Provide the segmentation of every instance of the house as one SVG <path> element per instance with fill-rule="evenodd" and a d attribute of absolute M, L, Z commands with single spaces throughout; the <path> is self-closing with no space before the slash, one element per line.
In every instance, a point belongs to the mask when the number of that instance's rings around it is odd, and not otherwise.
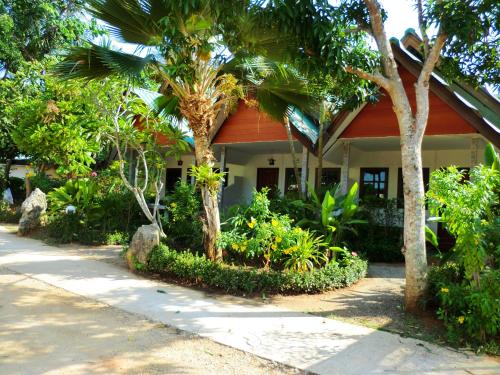
<path fill-rule="evenodd" d="M 359 182 L 361 198 L 370 195 L 386 198 L 402 198 L 403 192 L 402 185 L 401 158 L 398 125 L 389 96 L 382 91 L 379 101 L 373 104 L 366 103 L 351 111 L 344 111 L 337 114 L 326 131 L 323 158 L 323 184 L 340 183 L 344 192 L 355 182 Z M 223 207 L 249 200 L 254 188 L 275 187 L 282 193 L 294 187 L 293 165 L 287 133 L 283 124 L 240 102 L 237 111 L 224 120 L 213 137 L 213 149 L 219 163 L 228 173 L 221 199 Z M 448 85 L 435 70 L 430 83 L 430 114 L 423 142 L 423 158 L 424 178 L 427 182 L 431 171 L 445 166 L 454 165 L 467 169 L 482 162 L 485 145 L 489 142 L 500 148 L 500 102 L 484 89 L 474 89 L 458 81 Z M 296 152 L 300 159 L 302 181 L 314 186 L 318 178 L 317 174 L 318 156 L 317 151 L 318 129 L 314 122 L 295 110 L 290 119 Z M 417 35 L 410 30 L 401 41 L 391 40 L 400 73 L 413 106 L 416 102 L 413 87 L 422 65 L 418 53 L 420 42 Z M 195 159 L 191 156 L 184 155 L 177 166 L 167 170 L 167 185 L 173 184 L 178 178 L 187 179 L 188 169 Z"/>

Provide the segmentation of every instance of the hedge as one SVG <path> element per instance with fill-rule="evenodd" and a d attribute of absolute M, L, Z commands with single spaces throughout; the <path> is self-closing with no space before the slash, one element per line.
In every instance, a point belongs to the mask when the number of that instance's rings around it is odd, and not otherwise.
<path fill-rule="evenodd" d="M 210 261 L 203 256 L 198 256 L 186 251 L 180 252 L 174 250 L 163 244 L 152 249 L 146 270 L 170 276 L 199 285 L 204 285 L 222 289 L 232 294 L 273 293 L 291 294 L 310 293 L 316 293 L 349 286 L 365 276 L 367 269 L 367 261 L 355 257 L 348 266 L 340 266 L 336 263 L 332 262 L 320 269 L 305 273 L 293 272 L 284 272 L 243 267 L 237 267 Z"/>

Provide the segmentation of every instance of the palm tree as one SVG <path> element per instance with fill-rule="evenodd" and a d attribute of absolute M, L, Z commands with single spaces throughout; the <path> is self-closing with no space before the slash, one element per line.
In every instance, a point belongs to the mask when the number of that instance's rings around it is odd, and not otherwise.
<path fill-rule="evenodd" d="M 226 40 L 231 40 L 233 34 L 238 28 L 237 23 L 242 23 L 242 30 L 248 30 L 250 17 L 246 15 L 245 2 L 234 0 L 163 1 L 159 0 L 92 0 L 87 2 L 88 12 L 96 18 L 105 22 L 111 35 L 122 42 L 138 45 L 137 51 L 149 51 L 148 55 L 130 54 L 115 50 L 109 44 L 102 46 L 90 43 L 87 48 L 79 47 L 72 49 L 56 69 L 56 73 L 67 78 L 100 79 L 112 75 L 128 76 L 138 82 L 145 78 L 156 83 L 160 94 L 155 101 L 156 110 L 166 115 L 186 120 L 194 136 L 196 165 L 212 171 L 215 159 L 211 147 L 211 138 L 216 129 L 216 119 L 223 112 L 228 112 L 238 100 L 252 98 L 265 111 L 281 121 L 290 110 L 290 105 L 294 105 L 307 111 L 310 103 L 313 109 L 314 98 L 308 94 L 307 83 L 297 72 L 290 68 L 247 53 L 241 49 L 232 53 Z M 204 249 L 210 260 L 222 260 L 222 251 L 215 246 L 220 230 L 220 221 L 217 200 L 213 185 L 199 181 L 201 188 L 204 211 L 203 215 Z"/>

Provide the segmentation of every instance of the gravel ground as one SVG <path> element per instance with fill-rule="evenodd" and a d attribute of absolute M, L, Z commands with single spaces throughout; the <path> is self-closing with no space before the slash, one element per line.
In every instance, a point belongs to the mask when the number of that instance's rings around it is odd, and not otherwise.
<path fill-rule="evenodd" d="M 298 371 L 175 329 L 148 321 L 143 318 L 67 292 L 31 278 L 0 267 L 0 374 L 5 375 L 23 374 L 28 375 L 133 374 L 298 374 Z"/>

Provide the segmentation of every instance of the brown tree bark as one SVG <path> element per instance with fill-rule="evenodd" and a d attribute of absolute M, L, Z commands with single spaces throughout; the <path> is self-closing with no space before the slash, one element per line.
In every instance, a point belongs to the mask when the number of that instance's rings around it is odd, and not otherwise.
<path fill-rule="evenodd" d="M 209 190 L 203 183 L 201 186 L 201 192 L 204 210 L 202 219 L 203 225 L 203 232 L 204 236 L 203 241 L 205 251 L 208 258 L 214 261 L 222 261 L 222 249 L 217 246 L 217 239 L 220 233 L 220 217 L 217 194 Z M 198 166 L 204 164 L 208 165 L 210 168 L 214 168 L 214 156 L 209 143 L 208 136 L 198 135 L 194 132 L 195 152 L 195 157 Z"/>

